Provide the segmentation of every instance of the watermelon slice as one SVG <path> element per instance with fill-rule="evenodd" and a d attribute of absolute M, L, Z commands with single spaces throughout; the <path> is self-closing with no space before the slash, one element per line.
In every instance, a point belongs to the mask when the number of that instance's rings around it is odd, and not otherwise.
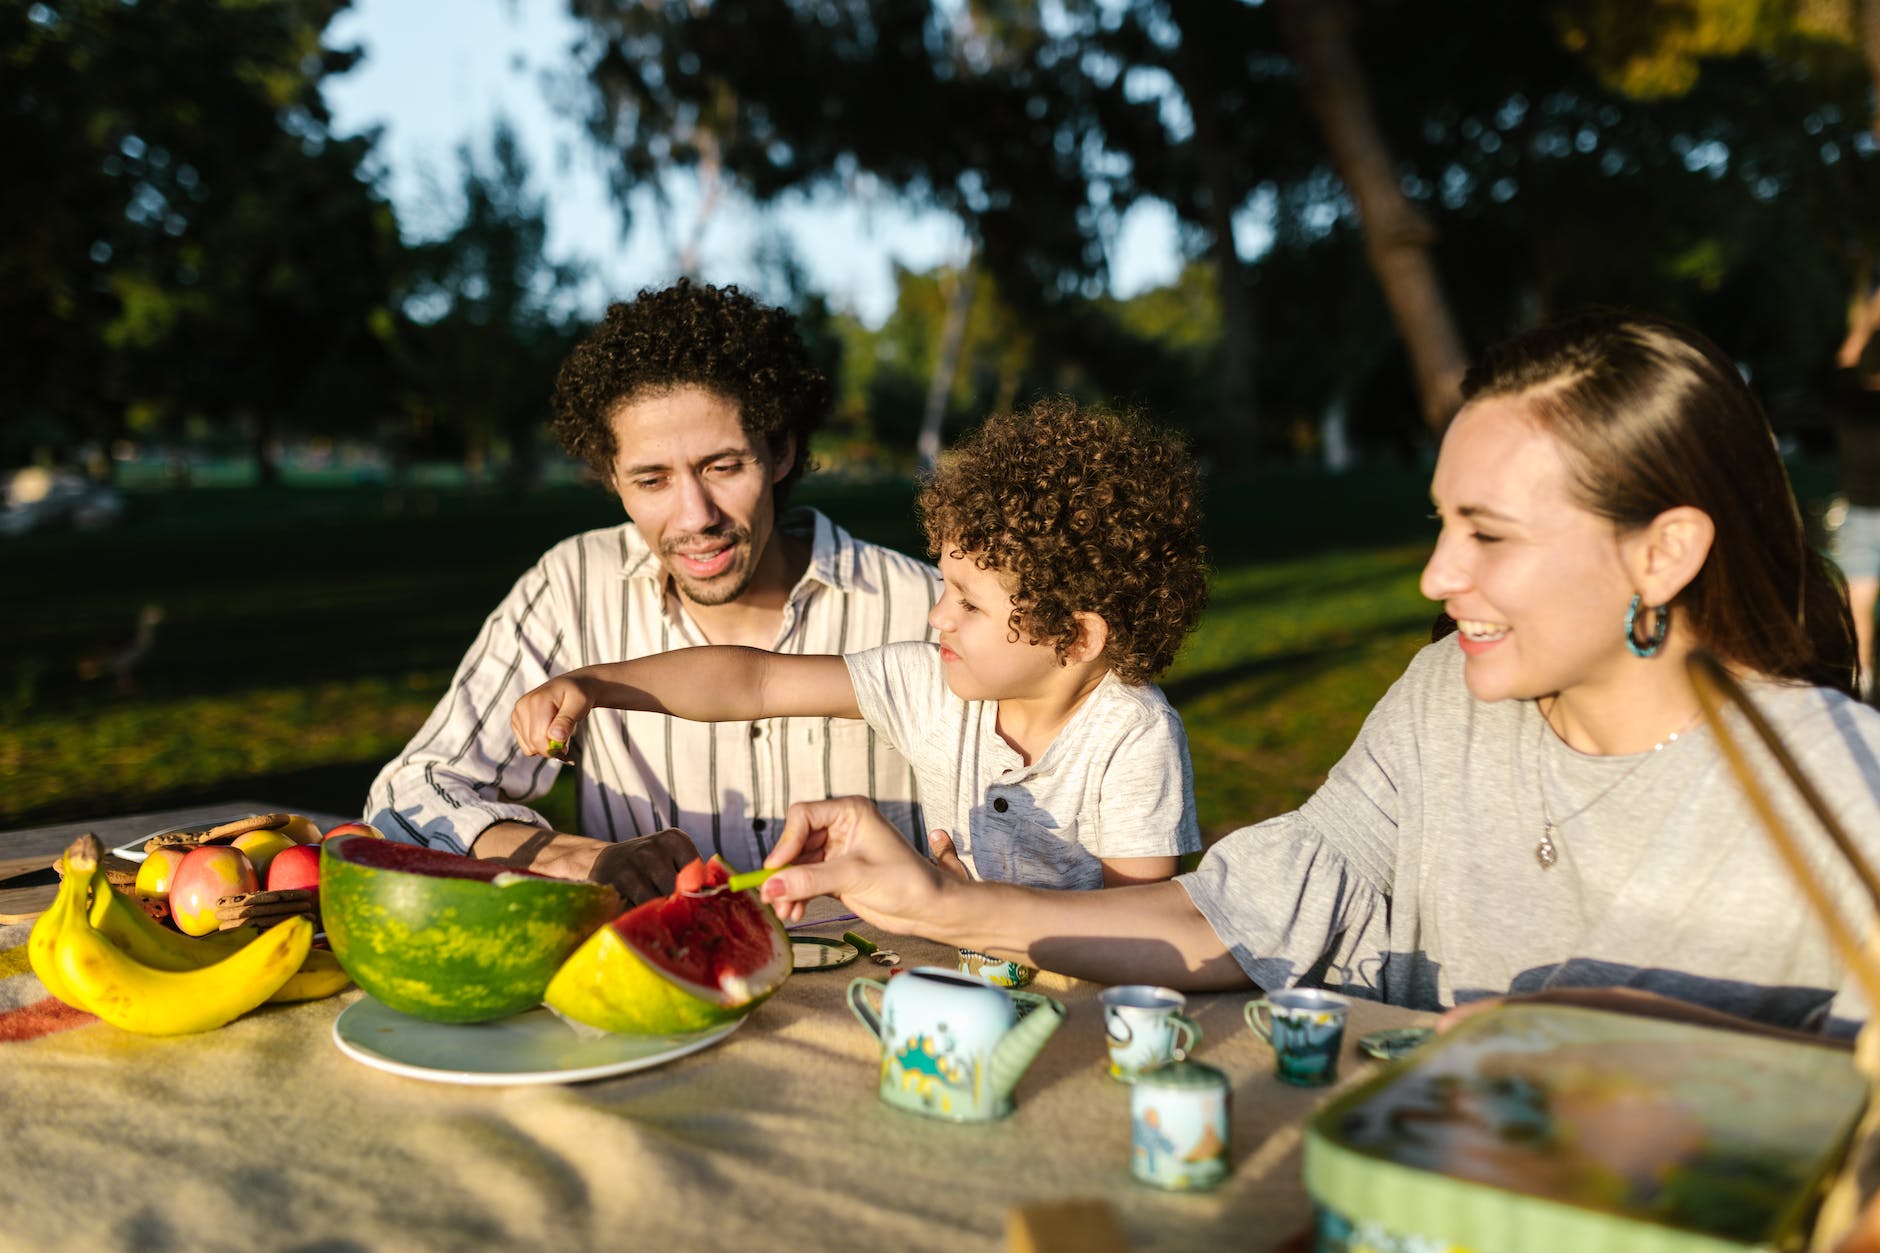
<path fill-rule="evenodd" d="M 710 864 L 696 861 L 681 871 L 674 894 L 636 906 L 590 936 L 551 979 L 543 1001 L 566 1018 L 608 1031 L 633 1034 L 666 1035 L 701 1031 L 744 1016 L 780 987 L 792 971 L 791 945 L 781 923 L 753 891 L 693 894 L 729 881 L 729 868 L 715 858 Z"/>

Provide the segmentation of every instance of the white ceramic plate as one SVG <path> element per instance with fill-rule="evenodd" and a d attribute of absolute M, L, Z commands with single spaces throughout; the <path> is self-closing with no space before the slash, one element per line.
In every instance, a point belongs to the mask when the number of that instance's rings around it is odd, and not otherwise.
<path fill-rule="evenodd" d="M 123 845 L 107 850 L 113 854 L 128 861 L 140 862 L 146 859 L 147 855 L 144 848 L 145 843 L 156 836 L 185 831 L 196 831 L 205 830 L 216 824 L 212 822 L 205 825 L 201 822 L 174 826 L 151 832 Z"/>
<path fill-rule="evenodd" d="M 333 1038 L 342 1052 L 366 1065 L 411 1078 L 469 1085 L 572 1083 L 645 1069 L 708 1048 L 736 1030 L 743 1018 L 704 1032 L 666 1036 L 639 1036 L 582 1032 L 543 1007 L 484 1024 L 445 1024 L 429 1022 L 400 1013 L 367 995 L 346 1008 L 334 1023 Z"/>

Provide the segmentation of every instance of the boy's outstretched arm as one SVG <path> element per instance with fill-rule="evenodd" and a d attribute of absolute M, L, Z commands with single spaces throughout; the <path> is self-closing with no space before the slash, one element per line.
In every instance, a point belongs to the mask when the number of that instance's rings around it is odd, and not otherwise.
<path fill-rule="evenodd" d="M 527 755 L 555 755 L 555 745 L 566 745 L 580 721 L 594 708 L 612 708 L 662 713 L 695 721 L 736 721 L 785 716 L 861 717 L 846 662 L 838 655 L 795 655 L 737 646 L 707 646 L 677 650 L 634 660 L 579 668 L 552 679 L 519 698 L 510 721 L 518 743 Z"/>

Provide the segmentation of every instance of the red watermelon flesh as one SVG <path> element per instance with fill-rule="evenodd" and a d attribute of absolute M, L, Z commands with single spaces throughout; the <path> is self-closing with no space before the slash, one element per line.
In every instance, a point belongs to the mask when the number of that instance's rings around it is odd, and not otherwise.
<path fill-rule="evenodd" d="M 547 878 L 551 877 L 532 870 L 511 866 L 499 860 L 477 858 L 422 846 L 386 840 L 362 840 L 348 846 L 345 859 L 351 864 L 375 869 L 404 871 L 429 876 L 478 880 L 488 882 L 503 874 Z"/>
<path fill-rule="evenodd" d="M 680 870 L 675 881 L 675 891 L 681 893 L 697 893 L 709 887 L 727 884 L 731 876 L 730 866 L 715 854 L 709 861 L 696 859 Z"/>
<path fill-rule="evenodd" d="M 611 924 L 627 944 L 650 964 L 672 978 L 695 987 L 728 991 L 744 988 L 753 974 L 771 964 L 777 952 L 775 925 L 767 909 L 750 894 L 725 892 L 708 896 L 686 895 L 701 889 L 689 886 L 688 874 L 694 867 L 705 866 L 703 888 L 728 881 L 730 871 L 715 859 L 710 863 L 694 863 L 682 872 L 674 895 L 643 903 L 619 917 Z"/>

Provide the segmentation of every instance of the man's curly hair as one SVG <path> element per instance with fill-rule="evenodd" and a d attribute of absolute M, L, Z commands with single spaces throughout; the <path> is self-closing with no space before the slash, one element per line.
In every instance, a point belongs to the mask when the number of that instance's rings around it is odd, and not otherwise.
<path fill-rule="evenodd" d="M 788 437 L 794 440 L 796 462 L 773 490 L 778 509 L 809 465 L 809 442 L 831 411 L 832 393 L 828 378 L 814 366 L 789 312 L 760 304 L 733 286 L 720 288 L 683 279 L 664 290 L 642 290 L 633 301 L 612 303 L 600 325 L 578 343 L 560 369 L 553 392 L 553 430 L 563 446 L 612 488 L 617 450 L 611 418 L 621 403 L 691 384 L 736 403 L 746 434 L 763 441 L 774 456 Z"/>
<path fill-rule="evenodd" d="M 1014 639 L 1053 644 L 1061 660 L 1078 636 L 1075 612 L 1099 613 L 1110 629 L 1102 660 L 1126 683 L 1149 683 L 1168 666 L 1209 600 L 1209 568 L 1201 533 L 1199 472 L 1181 435 L 1153 427 L 1136 415 L 1080 406 L 1066 397 L 992 417 L 952 451 L 922 487 L 916 502 L 932 557 L 945 551 L 971 557 L 980 568 L 999 571 L 1017 584 L 1010 624 Z"/>

